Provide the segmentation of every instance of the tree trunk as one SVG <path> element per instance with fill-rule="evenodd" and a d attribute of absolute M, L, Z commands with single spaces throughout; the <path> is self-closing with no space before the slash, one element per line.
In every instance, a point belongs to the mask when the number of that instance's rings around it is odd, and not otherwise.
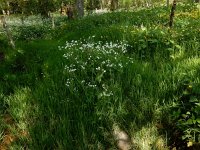
<path fill-rule="evenodd" d="M 111 0 L 111 6 L 110 7 L 111 11 L 113 11 L 117 9 L 118 7 L 118 0 Z"/>
<path fill-rule="evenodd" d="M 1 16 L 1 21 L 3 25 L 3 27 L 6 33 L 8 39 L 13 49 L 15 49 L 15 45 L 14 41 L 12 37 L 11 30 L 10 32 L 9 28 L 7 24 L 4 16 Z"/>
<path fill-rule="evenodd" d="M 169 0 L 166 0 L 166 4 L 168 8 L 169 6 Z"/>
<path fill-rule="evenodd" d="M 79 19 L 80 18 L 84 16 L 84 0 L 78 0 L 76 1 L 76 5 L 77 9 L 76 7 L 78 14 Z"/>
<path fill-rule="evenodd" d="M 6 2 L 7 4 L 7 12 L 6 13 L 9 17 L 10 13 L 10 9 L 9 11 L 10 8 L 10 5 L 8 1 Z"/>
<path fill-rule="evenodd" d="M 170 18 L 169 23 L 169 24 L 170 29 L 173 25 L 173 21 L 175 13 L 176 7 L 176 0 L 174 0 L 173 3 L 171 10 Z"/>
<path fill-rule="evenodd" d="M 52 29 L 55 29 L 55 22 L 53 12 L 52 14 L 50 13 L 52 25 Z"/>
<path fill-rule="evenodd" d="M 73 15 L 73 10 L 72 6 L 68 5 L 66 9 L 66 13 L 69 20 L 72 20 L 74 16 Z"/>
<path fill-rule="evenodd" d="M 46 18 L 50 18 L 49 14 L 50 8 L 50 1 L 48 0 L 39 0 L 39 10 L 41 15 L 43 19 Z"/>

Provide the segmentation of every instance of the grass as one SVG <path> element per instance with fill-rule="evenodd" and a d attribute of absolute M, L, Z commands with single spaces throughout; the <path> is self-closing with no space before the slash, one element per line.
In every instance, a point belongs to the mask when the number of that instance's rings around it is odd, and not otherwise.
<path fill-rule="evenodd" d="M 199 10 L 186 5 L 178 7 L 174 28 L 170 29 L 165 26 L 168 20 L 169 10 L 163 7 L 133 12 L 118 12 L 92 16 L 58 25 L 56 29 L 46 30 L 47 26 L 39 25 L 35 28 L 31 26 L 23 29 L 16 27 L 15 34 L 17 51 L 13 51 L 6 43 L 4 39 L 0 40 L 5 57 L 0 64 L 0 92 L 1 116 L 0 137 L 1 141 L 9 134 L 4 131 L 9 131 L 15 140 L 7 146 L 11 149 L 81 149 L 117 149 L 116 142 L 113 136 L 113 125 L 117 124 L 121 129 L 127 133 L 131 140 L 133 148 L 142 150 L 157 149 L 168 149 L 173 146 L 174 141 L 177 147 L 182 147 L 177 144 L 179 140 L 172 141 L 169 139 L 181 138 L 182 134 L 177 137 L 170 133 L 174 131 L 170 126 L 171 118 L 171 106 L 178 101 L 185 83 L 199 84 L 199 54 L 200 42 L 198 24 L 199 26 Z M 9 115 L 12 119 L 14 123 L 6 122 L 5 115 Z M 26 36 L 29 31 L 34 34 L 40 32 L 41 34 Z M 188 12 L 182 15 L 183 10 Z M 2 141 L 0 146 L 5 146 Z M 186 143 L 182 143 L 184 147 Z"/>

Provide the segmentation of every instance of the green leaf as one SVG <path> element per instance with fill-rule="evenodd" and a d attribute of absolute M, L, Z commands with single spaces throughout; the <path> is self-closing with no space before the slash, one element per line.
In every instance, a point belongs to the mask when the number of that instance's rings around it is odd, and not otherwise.
<path fill-rule="evenodd" d="M 198 121 L 195 120 L 193 120 L 193 124 L 194 124 Z"/>
<path fill-rule="evenodd" d="M 192 119 L 188 119 L 186 122 L 186 124 L 191 125 L 193 124 L 193 120 Z"/>
<path fill-rule="evenodd" d="M 170 43 L 174 44 L 175 42 L 173 40 L 169 40 L 170 42 Z"/>
<path fill-rule="evenodd" d="M 174 49 L 172 48 L 167 48 L 168 51 L 174 51 Z"/>
<path fill-rule="evenodd" d="M 193 136 L 187 134 L 185 135 L 183 135 L 182 138 L 183 140 L 188 139 L 189 139 Z"/>
<path fill-rule="evenodd" d="M 198 102 L 198 99 L 195 97 L 191 97 L 189 101 L 192 102 Z"/>
<path fill-rule="evenodd" d="M 102 73 L 98 75 L 97 74 L 96 81 L 98 81 L 100 83 L 103 77 L 104 73 L 105 72 Z"/>
<path fill-rule="evenodd" d="M 192 114 L 188 111 L 185 113 L 188 115 Z"/>
<path fill-rule="evenodd" d="M 196 120 L 200 125 L 200 118 L 197 118 Z"/>
<path fill-rule="evenodd" d="M 200 103 L 194 103 L 198 106 L 200 106 Z"/>
<path fill-rule="evenodd" d="M 179 45 L 175 45 L 176 48 L 180 50 L 183 48 Z"/>
<path fill-rule="evenodd" d="M 182 116 L 185 120 L 186 119 L 188 115 L 184 114 L 182 114 Z"/>
<path fill-rule="evenodd" d="M 143 49 L 147 47 L 147 45 L 146 44 L 142 44 L 141 46 Z"/>
<path fill-rule="evenodd" d="M 152 43 L 157 43 L 159 41 L 156 39 L 149 39 L 151 40 L 147 40 L 150 41 Z"/>

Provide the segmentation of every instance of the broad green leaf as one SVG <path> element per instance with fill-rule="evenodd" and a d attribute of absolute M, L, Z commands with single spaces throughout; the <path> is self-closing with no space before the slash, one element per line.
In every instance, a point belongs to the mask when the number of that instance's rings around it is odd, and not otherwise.
<path fill-rule="evenodd" d="M 197 118 L 196 120 L 200 125 L 200 118 Z"/>
<path fill-rule="evenodd" d="M 188 119 L 186 122 L 186 124 L 191 125 L 193 124 L 193 120 L 192 119 Z"/>

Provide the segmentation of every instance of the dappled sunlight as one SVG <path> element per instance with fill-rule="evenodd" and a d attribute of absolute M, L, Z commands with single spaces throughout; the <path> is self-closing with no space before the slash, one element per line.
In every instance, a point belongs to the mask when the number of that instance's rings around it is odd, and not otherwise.
<path fill-rule="evenodd" d="M 35 104 L 32 103 L 32 98 L 31 91 L 30 89 L 26 87 L 27 88 L 16 88 L 13 94 L 4 98 L 4 100 L 7 104 L 8 105 L 7 112 L 3 117 L 2 123 L 5 125 L 3 134 L 4 134 L 3 138 L 0 145 L 1 145 L 1 148 L 6 150 L 7 149 L 17 142 L 22 140 L 22 138 L 25 143 L 22 144 L 26 144 L 26 141 L 32 140 L 31 139 L 29 135 L 29 127 L 32 125 L 33 121 L 31 115 L 32 114 L 35 112 Z"/>
<path fill-rule="evenodd" d="M 9 43 L 9 39 L 2 27 L 0 27 L 0 80 L 0 150 L 12 149 L 10 150 L 27 149 L 35 150 L 50 149 L 69 150 L 73 149 L 88 150 L 109 150 L 114 149 L 129 150 L 133 149 L 140 150 L 152 150 L 183 149 L 192 144 L 199 143 L 199 123 L 200 69 L 199 48 L 200 44 L 199 29 L 199 11 L 194 4 L 188 4 L 177 3 L 173 26 L 169 29 L 169 13 L 170 7 L 153 5 L 145 1 L 119 5 L 119 10 L 114 10 L 114 5 L 105 13 L 89 15 L 82 18 L 76 18 L 75 12 L 73 19 L 61 14 L 68 11 L 69 6 L 63 2 L 60 8 L 56 8 L 61 5 L 56 3 L 55 8 L 52 7 L 57 1 L 48 1 L 52 8 L 49 12 L 38 12 L 44 8 L 36 1 L 33 6 L 38 6 L 38 11 L 30 10 L 19 4 L 25 11 L 5 17 L 17 49 L 13 51 Z M 130 11 L 124 5 L 134 5 Z M 94 11 L 92 7 L 86 7 L 85 11 Z M 85 5 L 90 5 L 89 1 L 85 1 Z M 74 9 L 70 4 L 70 12 Z M 105 9 L 99 4 L 98 8 Z M 46 5 L 41 1 L 41 5 Z M 113 8 L 113 12 L 108 11 Z M 4 8 L 4 12 L 8 10 Z"/>
<path fill-rule="evenodd" d="M 189 58 L 179 62 L 179 65 L 183 67 L 185 69 L 190 69 L 188 70 L 193 69 L 198 69 L 198 68 L 200 64 L 200 58 L 198 57 L 192 57 L 194 58 Z"/>
<path fill-rule="evenodd" d="M 121 129 L 120 128 L 116 123 L 114 124 L 113 125 L 113 137 L 116 143 L 117 147 L 121 150 L 129 150 L 133 148 L 131 142 L 130 138 L 126 132 Z"/>
<path fill-rule="evenodd" d="M 166 139 L 164 137 L 160 136 L 158 130 L 156 126 L 152 124 L 150 124 L 148 125 L 143 127 L 139 130 L 134 131 L 136 130 L 131 131 L 131 138 L 133 145 L 134 148 L 138 150 L 148 150 L 152 149 L 161 150 L 168 150 L 167 143 Z"/>
<path fill-rule="evenodd" d="M 198 73 L 198 71 L 200 63 L 200 58 L 198 57 L 194 57 L 192 58 L 184 59 L 180 61 L 176 64 L 175 64 L 173 72 L 175 78 L 178 78 L 178 80 L 182 81 L 189 80 L 187 81 L 192 80 L 194 81 L 198 80 L 199 77 L 197 77 Z"/>

